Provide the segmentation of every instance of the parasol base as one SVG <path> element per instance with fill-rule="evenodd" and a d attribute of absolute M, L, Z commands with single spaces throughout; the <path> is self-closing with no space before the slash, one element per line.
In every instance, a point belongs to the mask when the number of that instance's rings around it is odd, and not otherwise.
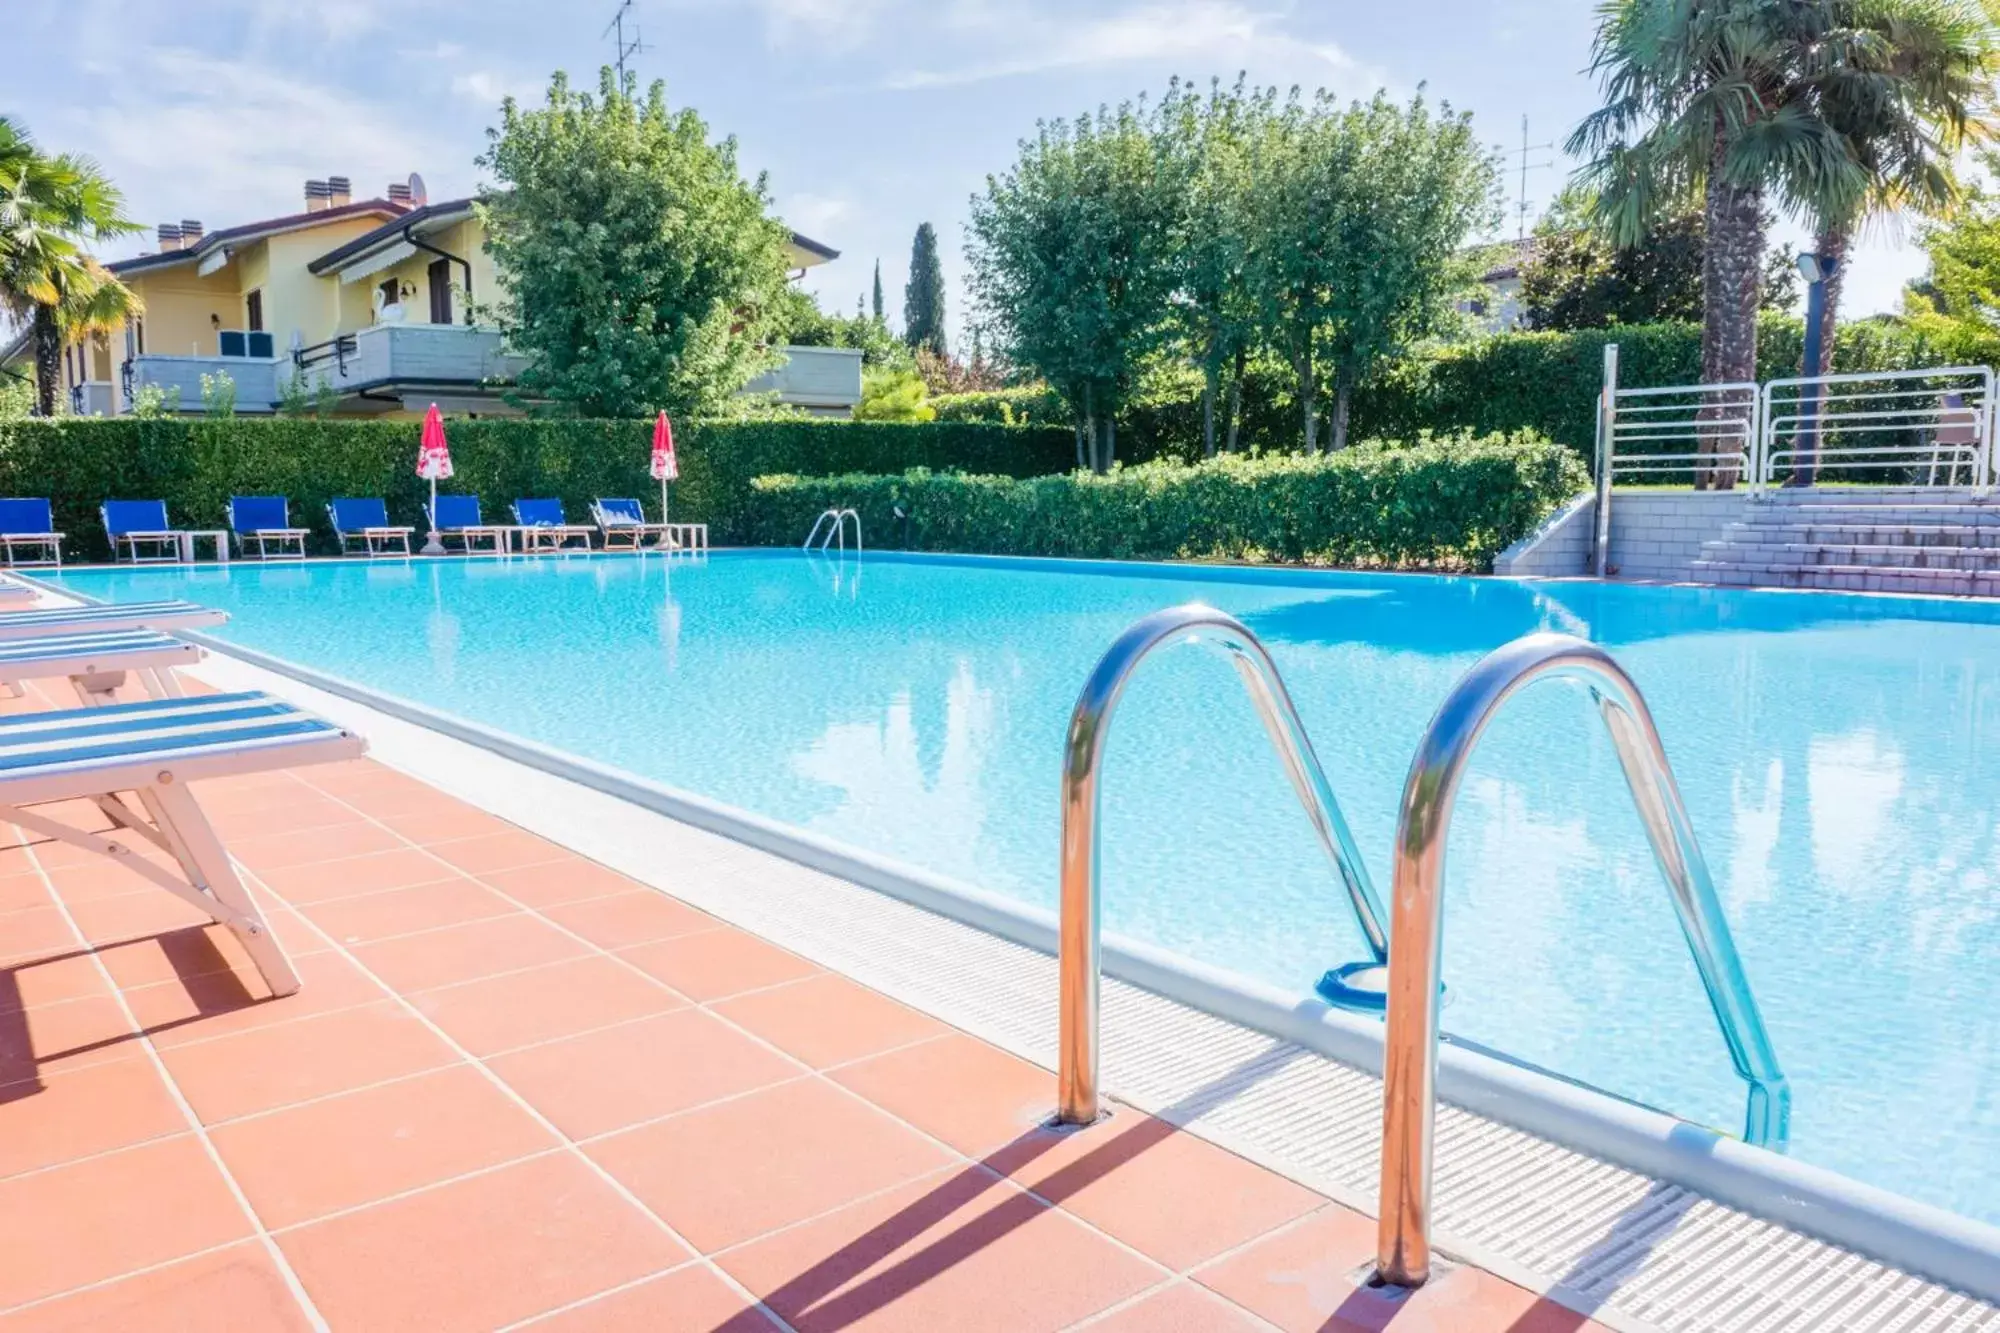
<path fill-rule="evenodd" d="M 431 531 L 427 541 L 420 551 L 422 556 L 444 556 L 448 553 L 436 531 Z"/>

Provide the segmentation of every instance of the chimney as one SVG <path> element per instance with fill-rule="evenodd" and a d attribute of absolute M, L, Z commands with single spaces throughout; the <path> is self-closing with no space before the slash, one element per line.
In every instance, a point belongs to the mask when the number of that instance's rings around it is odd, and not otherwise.
<path fill-rule="evenodd" d="M 330 204 L 331 191 L 327 181 L 308 179 L 304 187 L 306 212 L 313 213 L 324 211 Z"/>
<path fill-rule="evenodd" d="M 390 183 L 387 188 L 387 198 L 390 203 L 408 206 L 412 205 L 412 192 L 410 186 L 406 183 Z"/>
<path fill-rule="evenodd" d="M 351 202 L 351 180 L 345 176 L 330 176 L 327 180 L 330 197 L 330 207 L 343 207 Z"/>
<path fill-rule="evenodd" d="M 202 222 L 198 220 L 183 219 L 180 224 L 181 242 L 182 248 L 192 248 L 200 242 L 204 234 L 204 228 Z"/>
<path fill-rule="evenodd" d="M 163 223 L 158 225 L 156 232 L 159 248 L 162 253 L 178 250 L 182 248 L 182 230 L 177 224 Z"/>

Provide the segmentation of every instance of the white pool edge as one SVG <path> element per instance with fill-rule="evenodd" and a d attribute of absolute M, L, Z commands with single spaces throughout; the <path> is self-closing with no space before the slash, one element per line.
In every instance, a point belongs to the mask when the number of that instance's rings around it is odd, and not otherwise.
<path fill-rule="evenodd" d="M 1991 1301 L 2000 1302 L 2000 1229 L 1734 1140 L 1655 1111 L 1459 1046 L 1447 1044 L 1440 1051 L 1438 1093 L 1453 1105 L 1659 1180 L 1677 1184 L 1742 1211 Z M 1051 956 L 1056 949 L 1054 916 L 979 889 L 802 830 L 242 646 L 189 633 L 206 648 L 656 813 L 853 883 Z M 1102 955 L 1107 973 L 1148 991 L 1379 1076 L 1381 1025 L 1299 996 L 1132 941 L 1107 937 Z"/>

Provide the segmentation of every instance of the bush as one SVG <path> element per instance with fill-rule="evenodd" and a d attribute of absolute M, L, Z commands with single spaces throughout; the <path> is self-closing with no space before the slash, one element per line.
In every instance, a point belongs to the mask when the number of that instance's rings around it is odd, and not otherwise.
<path fill-rule="evenodd" d="M 1494 556 L 1589 483 L 1575 456 L 1546 440 L 1519 435 L 1359 445 L 1340 454 L 1317 456 L 1227 456 L 1192 465 L 1170 460 L 1119 468 L 1102 477 L 1083 472 L 1023 479 L 915 469 L 899 475 L 763 476 L 751 483 L 755 499 L 742 531 L 753 543 L 788 544 L 829 506 L 857 509 L 871 545 L 979 553 L 1138 559 L 1215 559 L 1397 568 L 1489 569 Z"/>
<path fill-rule="evenodd" d="M 348 495 L 383 495 L 395 521 L 421 526 L 426 485 L 413 475 L 420 423 L 298 419 L 126 419 L 0 420 L 0 495 L 50 496 L 72 557 L 108 554 L 97 507 L 105 498 L 164 498 L 172 521 L 194 527 L 222 527 L 229 494 L 278 493 L 291 497 L 294 522 L 319 529 L 327 499 Z M 676 433 L 682 477 L 672 488 L 674 517 L 709 523 L 717 543 L 743 541 L 752 477 L 775 472 L 901 471 L 913 467 L 946 468 L 1022 477 L 1069 467 L 1075 449 L 1070 431 L 935 423 L 914 425 L 797 420 L 689 424 Z M 523 496 L 560 495 L 573 518 L 583 519 L 593 497 L 658 495 L 649 473 L 650 423 L 626 421 L 488 418 L 447 423 L 456 474 L 445 489 L 481 495 L 488 517 L 503 519 L 508 501 Z M 331 551 L 330 532 L 318 544 Z"/>

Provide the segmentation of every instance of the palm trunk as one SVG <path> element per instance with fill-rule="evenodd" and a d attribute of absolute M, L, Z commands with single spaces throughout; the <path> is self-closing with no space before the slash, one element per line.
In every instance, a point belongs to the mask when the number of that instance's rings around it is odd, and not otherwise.
<path fill-rule="evenodd" d="M 1703 287 L 1702 378 L 1704 383 L 1748 382 L 1756 379 L 1757 316 L 1764 237 L 1759 189 L 1731 184 L 1723 174 L 1724 137 L 1719 134 L 1706 188 Z M 1697 467 L 1695 488 L 1729 489 L 1735 485 L 1736 466 L 1718 462 Z M 1702 421 L 1718 420 L 1729 414 L 1727 399 L 1713 395 L 1700 414 Z M 1698 445 L 1697 453 L 1711 457 L 1719 452 L 1722 432 L 1709 432 Z"/>
<path fill-rule="evenodd" d="M 1838 303 L 1849 240 L 1848 227 L 1843 224 L 1831 224 L 1820 231 L 1815 239 L 1815 252 L 1831 265 L 1831 274 L 1824 280 L 1817 336 L 1816 356 L 1811 364 L 1802 364 L 1801 375 L 1811 378 L 1822 377 L 1832 373 Z M 1801 431 L 1794 438 L 1794 447 L 1803 451 L 1808 436 L 1814 440 L 1810 457 L 1802 452 L 1797 456 L 1789 486 L 1811 486 L 1817 483 L 1820 467 L 1820 457 L 1826 443 L 1823 411 L 1828 390 L 1824 384 L 1810 385 L 1805 414 L 1811 418 L 1811 432 Z"/>
<path fill-rule="evenodd" d="M 1236 353 L 1227 414 L 1226 449 L 1231 453 L 1237 452 L 1239 445 L 1242 391 L 1247 362 L 1247 349 L 1239 347 Z"/>
<path fill-rule="evenodd" d="M 1830 275 L 1825 281 L 1820 333 L 1820 354 L 1818 364 L 1804 369 L 1807 376 L 1822 376 L 1832 373 L 1838 302 L 1845 274 L 1845 259 L 1851 239 L 1848 228 L 1843 224 L 1821 231 L 1816 242 L 1817 253 L 1834 264 Z"/>
<path fill-rule="evenodd" d="M 1332 418 L 1330 451 L 1336 453 L 1343 451 L 1347 446 L 1350 409 L 1355 376 L 1350 363 L 1343 362 L 1336 378 L 1336 399 Z"/>
<path fill-rule="evenodd" d="M 61 336 L 53 307 L 36 305 L 31 318 L 33 358 L 36 386 L 36 412 L 43 418 L 56 416 L 62 371 L 61 367 L 62 353 Z"/>

